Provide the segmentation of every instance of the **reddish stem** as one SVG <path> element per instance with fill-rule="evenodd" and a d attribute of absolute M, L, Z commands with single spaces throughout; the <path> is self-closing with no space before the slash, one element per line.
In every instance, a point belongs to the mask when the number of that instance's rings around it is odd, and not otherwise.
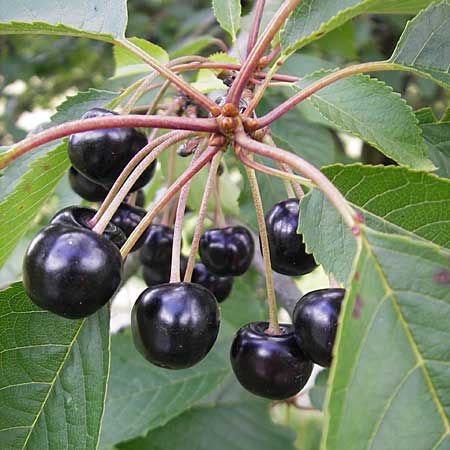
<path fill-rule="evenodd" d="M 152 116 L 132 115 L 120 116 L 122 115 L 101 117 L 80 120 L 69 122 L 51 128 L 27 138 L 15 145 L 0 158 L 0 169 L 4 168 L 11 162 L 34 148 L 60 138 L 65 137 L 71 134 L 99 129 L 104 129 L 120 127 L 127 128 L 136 127 L 187 130 L 202 132 L 215 132 L 219 130 L 215 119 L 194 119 L 183 117 Z"/>
<path fill-rule="evenodd" d="M 254 8 L 254 14 L 249 33 L 247 45 L 247 58 L 251 52 L 257 41 L 258 36 L 263 15 L 265 5 L 266 1 L 264 0 L 256 0 L 256 4 Z"/>
<path fill-rule="evenodd" d="M 284 22 L 301 0 L 287 0 L 279 9 L 270 22 L 247 58 L 229 91 L 227 98 L 227 102 L 237 105 L 242 94 L 252 74 L 257 67 L 262 56 L 276 34 L 282 26 Z"/>
<path fill-rule="evenodd" d="M 173 183 L 165 194 L 146 215 L 139 224 L 133 231 L 122 248 L 121 249 L 122 257 L 125 257 L 134 246 L 137 241 L 159 213 L 182 187 L 189 180 L 203 167 L 210 161 L 218 150 L 217 148 L 211 147 L 204 151 L 191 167 L 187 170 Z"/>

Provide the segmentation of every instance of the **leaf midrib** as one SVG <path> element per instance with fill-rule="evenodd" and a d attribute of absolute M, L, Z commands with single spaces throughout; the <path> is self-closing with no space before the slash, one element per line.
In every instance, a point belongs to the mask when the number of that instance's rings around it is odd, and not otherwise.
<path fill-rule="evenodd" d="M 35 426 L 43 411 L 50 395 L 54 387 L 56 380 L 58 379 L 62 369 L 64 366 L 71 352 L 72 348 L 78 337 L 83 326 L 84 326 L 86 319 L 82 319 L 82 320 L 72 339 L 67 347 L 67 352 L 62 360 L 60 365 L 57 370 L 54 377 L 49 385 L 48 391 L 34 420 L 30 426 L 29 431 L 27 435 L 23 445 L 22 450 L 25 450 L 28 442 L 30 438 Z"/>

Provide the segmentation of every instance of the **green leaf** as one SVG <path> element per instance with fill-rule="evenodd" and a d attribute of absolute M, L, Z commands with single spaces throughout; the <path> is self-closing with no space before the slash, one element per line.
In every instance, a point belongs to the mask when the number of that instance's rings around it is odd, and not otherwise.
<path fill-rule="evenodd" d="M 440 122 L 436 123 L 424 124 L 421 127 L 425 141 L 428 146 L 428 150 L 430 158 L 438 169 L 435 173 L 442 177 L 450 178 L 450 122 Z"/>
<path fill-rule="evenodd" d="M 70 165 L 67 156 L 67 143 L 62 143 L 42 157 L 34 161 L 29 165 L 28 170 L 22 177 L 12 193 L 5 198 L 0 204 L 0 222 L 2 225 L 0 229 L 0 266 L 5 262 L 8 256 L 22 236 L 26 231 L 39 211 L 49 198 L 60 180 Z"/>
<path fill-rule="evenodd" d="M 151 67 L 147 64 L 143 63 L 141 59 L 131 52 L 126 48 L 118 46 L 114 46 L 113 50 L 115 65 L 115 77 L 120 77 L 143 73 L 148 73 L 152 71 Z M 165 50 L 157 45 L 143 39 L 134 37 L 127 39 L 130 41 L 146 53 L 163 64 L 167 64 L 169 61 L 169 56 Z"/>
<path fill-rule="evenodd" d="M 234 43 L 236 40 L 237 32 L 239 31 L 240 23 L 241 9 L 241 5 L 240 0 L 213 0 L 212 4 L 215 16 L 219 23 L 222 28 L 229 33 Z"/>
<path fill-rule="evenodd" d="M 281 35 L 281 42 L 284 53 L 288 55 L 294 52 L 308 43 L 320 37 L 358 15 L 365 13 L 407 13 L 416 12 L 430 3 L 430 0 L 304 0 L 300 4 L 293 12 L 289 18 Z"/>
<path fill-rule="evenodd" d="M 326 408 L 326 425 L 322 443 L 324 448 L 336 450 L 360 450 L 362 442 L 366 448 L 378 449 L 414 450 L 444 449 L 450 446 L 449 424 L 450 384 L 450 353 L 448 344 L 450 336 L 450 255 L 441 251 L 434 245 L 398 236 L 390 236 L 365 229 L 361 250 L 353 273 L 351 286 L 341 312 L 341 322 L 336 341 L 335 359 L 331 370 Z"/>
<path fill-rule="evenodd" d="M 0 365 L 2 369 L 0 384 L 0 440 L 3 449 L 14 450 L 38 449 L 59 450 L 66 448 L 84 450 L 96 450 L 103 411 L 109 366 L 109 315 L 107 307 L 89 318 L 75 321 L 64 319 L 36 307 L 25 294 L 21 283 L 16 283 L 0 293 Z"/>
<path fill-rule="evenodd" d="M 67 139 L 58 144 L 48 144 L 33 150 L 27 154 L 14 161 L 4 169 L 0 177 L 0 224 L 0 267 L 4 263 L 9 255 L 47 201 L 70 165 L 67 155 Z M 57 108 L 57 112 L 52 118 L 52 123 L 57 124 L 76 119 L 89 109 L 96 106 L 102 106 L 113 99 L 118 94 L 106 91 L 90 90 L 69 98 Z"/>
<path fill-rule="evenodd" d="M 357 164 L 347 166 L 337 165 L 324 168 L 324 172 L 351 204 L 359 210 L 368 226 L 381 232 L 407 235 L 425 239 L 450 249 L 450 181 L 425 172 L 414 171 L 403 167 L 385 166 L 365 166 Z M 306 241 L 308 250 L 314 253 L 316 259 L 324 266 L 325 270 L 331 272 L 343 283 L 347 281 L 356 251 L 355 240 L 341 218 L 319 190 L 314 189 L 301 200 L 300 208 L 299 229 Z"/>
<path fill-rule="evenodd" d="M 288 429 L 275 425 L 271 420 L 269 413 L 268 402 L 251 396 L 240 387 L 235 380 L 229 379 L 218 392 L 200 405 L 196 406 L 170 422 L 166 426 L 156 429 L 143 438 L 119 446 L 119 450 L 139 450 L 143 449 L 162 450 L 172 449 L 183 450 L 275 450 L 294 450 L 293 443 L 293 434 Z"/>
<path fill-rule="evenodd" d="M 421 131 L 416 118 L 411 109 L 403 99 L 389 87 L 382 82 L 364 75 L 355 75 L 339 81 L 315 93 L 309 100 L 324 117 L 337 128 L 360 138 L 369 143 L 386 155 L 400 164 L 419 169 L 431 170 L 433 166 L 427 158 L 426 146 L 421 135 Z M 312 82 L 321 78 L 325 72 L 321 72 L 295 84 L 295 89 L 299 91 Z"/>
<path fill-rule="evenodd" d="M 127 21 L 127 15 L 126 0 L 73 0 L 69 2 L 62 2 L 58 0 L 35 0 L 31 2 L 26 0 L 17 0 L 12 3 L 8 0 L 0 0 L 0 34 L 32 34 L 65 35 L 83 37 L 113 42 L 124 38 Z"/>
<path fill-rule="evenodd" d="M 450 90 L 450 4 L 447 0 L 442 2 L 431 4 L 428 8 L 417 15 L 413 20 L 409 22 L 399 41 L 395 50 L 389 61 L 433 80 L 444 87 Z"/>

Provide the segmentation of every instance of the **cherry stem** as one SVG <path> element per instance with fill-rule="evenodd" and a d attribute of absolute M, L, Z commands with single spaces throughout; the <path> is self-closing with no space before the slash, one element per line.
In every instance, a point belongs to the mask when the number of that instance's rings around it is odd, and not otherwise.
<path fill-rule="evenodd" d="M 285 171 L 278 170 L 274 168 L 261 164 L 253 160 L 246 157 L 243 151 L 237 153 L 238 157 L 243 164 L 255 170 L 268 175 L 277 177 L 288 182 L 293 182 L 305 185 L 309 187 L 314 187 L 310 180 L 299 176 L 293 173 L 288 173 Z"/>
<path fill-rule="evenodd" d="M 261 247 L 264 263 L 266 282 L 267 298 L 269 314 L 269 326 L 265 333 L 275 335 L 280 335 L 281 331 L 278 323 L 276 297 L 273 280 L 270 258 L 270 253 L 266 226 L 262 202 L 259 188 L 255 172 L 254 170 L 245 165 L 244 167 L 246 172 L 252 194 L 258 225 L 260 237 Z M 241 149 L 237 151 L 240 153 Z"/>
<path fill-rule="evenodd" d="M 230 89 L 227 98 L 227 102 L 237 105 L 242 94 L 252 74 L 257 67 L 260 59 L 276 34 L 282 26 L 284 22 L 293 10 L 299 4 L 300 0 L 287 0 L 278 10 L 258 40 L 247 58 Z"/>
<path fill-rule="evenodd" d="M 182 230 L 186 207 L 192 179 L 185 183 L 181 189 L 178 200 L 175 217 L 172 250 L 172 255 L 170 281 L 172 283 L 177 283 L 181 281 L 180 276 L 181 266 L 180 262 L 181 256 Z M 192 168 L 204 148 L 198 148 L 194 154 L 187 170 Z"/>
<path fill-rule="evenodd" d="M 226 227 L 226 223 L 224 214 L 222 208 L 220 197 L 220 178 L 217 174 L 216 177 L 214 184 L 214 198 L 215 202 L 214 217 L 214 225 L 220 228 L 224 228 Z"/>
<path fill-rule="evenodd" d="M 177 75 L 169 68 L 165 66 L 144 51 L 132 42 L 128 40 L 122 40 L 117 43 L 134 54 L 148 64 L 165 78 L 171 81 L 174 85 L 188 96 L 194 101 L 205 108 L 210 112 L 217 111 L 217 105 L 210 99 Z"/>
<path fill-rule="evenodd" d="M 246 56 L 247 54 L 247 58 L 251 52 L 257 41 L 258 36 L 262 19 L 265 6 L 267 0 L 257 0 L 254 9 L 254 13 L 253 18 L 250 29 L 248 38 Z"/>
<path fill-rule="evenodd" d="M 263 143 L 254 140 L 248 137 L 242 128 L 235 134 L 235 139 L 236 143 L 250 151 L 259 155 L 273 159 L 274 161 L 287 164 L 308 178 L 321 190 L 331 203 L 341 215 L 345 223 L 347 224 L 354 234 L 358 235 L 359 225 L 356 214 L 339 191 L 323 173 L 311 164 L 302 158 L 278 147 L 273 147 Z"/>
<path fill-rule="evenodd" d="M 111 189 L 103 203 L 90 223 L 95 225 L 92 230 L 100 234 L 103 233 L 114 214 L 131 189 L 142 174 L 156 159 L 161 153 L 172 145 L 193 135 L 191 132 L 172 132 L 169 137 L 165 135 L 154 141 L 161 143 L 156 146 L 153 143 L 145 147 L 129 162 Z"/>
<path fill-rule="evenodd" d="M 213 158 L 209 170 L 207 181 L 206 180 L 204 191 L 199 209 L 196 224 L 194 231 L 191 247 L 184 278 L 184 282 L 190 282 L 191 280 L 195 262 L 195 258 L 197 253 L 203 225 L 207 212 L 208 204 L 210 196 L 217 178 L 217 172 L 222 156 L 222 152 L 218 152 Z"/>
<path fill-rule="evenodd" d="M 132 110 L 139 100 L 145 93 L 149 91 L 151 87 L 154 80 L 160 75 L 155 71 L 146 77 L 143 81 L 135 90 L 133 94 L 126 104 L 122 110 L 122 114 L 129 114 L 131 110 Z"/>
<path fill-rule="evenodd" d="M 218 131 L 218 126 L 215 118 L 207 119 L 151 115 L 152 116 L 134 115 L 115 115 L 110 116 L 82 119 L 55 126 L 37 134 L 31 136 L 21 141 L 6 152 L 0 157 L 0 169 L 4 168 L 11 162 L 23 155 L 34 148 L 60 138 L 76 133 L 100 129 L 117 128 L 115 127 L 130 128 L 136 127 L 149 128 L 157 128 L 183 130 L 188 130 L 200 132 L 214 132 Z"/>
<path fill-rule="evenodd" d="M 301 184 L 291 179 L 292 186 L 298 199 L 299 199 L 303 198 L 304 194 L 304 192 L 301 186 Z M 281 170 L 291 175 L 295 175 L 294 174 L 291 168 L 288 164 L 284 163 L 277 163 L 277 164 Z M 271 146 L 276 146 L 276 145 L 272 137 L 269 133 L 266 133 L 263 138 L 262 141 L 267 144 Z"/>
<path fill-rule="evenodd" d="M 164 195 L 144 217 L 138 225 L 133 231 L 121 249 L 121 254 L 124 259 L 128 253 L 129 253 L 141 236 L 163 208 L 166 206 L 175 195 L 184 185 L 188 181 L 203 167 L 211 160 L 218 150 L 214 146 L 206 149 L 190 168 L 183 173 L 170 187 Z"/>
<path fill-rule="evenodd" d="M 174 66 L 173 70 L 178 72 L 194 70 L 207 69 L 226 70 L 239 71 L 243 65 L 239 64 L 215 62 L 206 59 L 206 61 L 183 64 L 178 66 Z M 289 83 L 294 83 L 300 81 L 301 78 L 294 76 L 283 74 L 275 74 L 272 79 L 277 81 Z M 256 72 L 252 76 L 263 79 L 268 75 L 264 72 Z"/>
<path fill-rule="evenodd" d="M 173 180 L 174 174 L 175 152 L 175 150 L 173 147 L 170 151 L 168 166 L 167 181 L 167 187 L 168 185 L 169 187 Z M 162 218 L 162 222 L 164 225 L 168 225 L 169 223 L 170 208 L 165 208 L 164 213 Z"/>
<path fill-rule="evenodd" d="M 398 67 L 391 63 L 383 62 L 370 62 L 351 66 L 335 71 L 306 87 L 297 94 L 293 96 L 268 113 L 257 120 L 259 129 L 267 126 L 271 123 L 279 118 L 302 101 L 308 98 L 320 90 L 340 80 L 349 76 L 366 72 L 386 71 L 399 69 Z"/>
<path fill-rule="evenodd" d="M 147 115 L 151 115 L 156 109 L 159 103 L 170 86 L 170 81 L 166 80 L 163 84 L 160 89 L 157 93 L 154 99 L 150 105 L 147 111 Z"/>

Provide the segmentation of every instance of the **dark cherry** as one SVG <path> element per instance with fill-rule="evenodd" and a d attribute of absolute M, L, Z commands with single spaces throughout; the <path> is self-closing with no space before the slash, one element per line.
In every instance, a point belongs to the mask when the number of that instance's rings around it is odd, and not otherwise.
<path fill-rule="evenodd" d="M 192 277 L 192 282 L 199 284 L 203 286 L 213 293 L 216 298 L 218 302 L 222 302 L 228 297 L 231 292 L 233 284 L 233 277 L 223 277 L 215 275 L 209 272 L 203 263 L 197 262 L 194 266 Z"/>
<path fill-rule="evenodd" d="M 98 202 L 103 200 L 107 196 L 108 192 L 102 185 L 95 183 L 83 175 L 79 172 L 72 166 L 69 170 L 68 176 L 70 185 L 73 191 L 78 194 L 82 198 L 91 202 Z"/>
<path fill-rule="evenodd" d="M 211 349 L 217 337 L 220 323 L 220 315 L 217 302 L 213 295 L 205 288 L 199 285 L 190 283 L 168 283 L 146 289 L 138 298 L 132 310 L 132 329 L 134 341 L 137 348 L 144 357 L 153 364 L 161 367 L 173 369 L 181 369 L 189 367 L 201 361 Z"/>
<path fill-rule="evenodd" d="M 307 253 L 305 246 L 302 240 L 302 235 L 297 234 L 299 209 L 299 201 L 296 199 L 288 199 L 274 205 L 266 214 L 265 219 L 267 230 L 271 260 L 272 269 L 279 273 L 291 276 L 303 275 L 311 272 L 316 268 L 316 264 L 313 255 Z"/>
<path fill-rule="evenodd" d="M 143 189 L 138 189 L 140 190 L 136 191 L 135 205 L 137 207 L 143 208 L 145 205 L 145 194 Z"/>
<path fill-rule="evenodd" d="M 144 209 L 133 206 L 126 203 L 122 203 L 110 221 L 126 234 L 124 235 L 128 238 L 136 227 L 146 214 L 146 212 Z M 137 241 L 132 250 L 132 251 L 136 251 L 143 245 L 145 238 L 145 234 Z"/>
<path fill-rule="evenodd" d="M 147 139 L 144 134 L 133 128 L 110 128 L 89 131 L 80 133 L 72 134 L 69 139 L 68 154 L 73 166 L 87 178 L 109 189 L 133 156 L 147 144 Z M 155 169 L 156 161 L 154 161 L 134 184 L 132 191 L 137 190 L 149 182 L 153 175 Z M 115 112 L 100 108 L 94 108 L 83 115 L 81 119 L 118 115 Z"/>
<path fill-rule="evenodd" d="M 74 206 L 70 206 L 60 211 L 51 219 L 50 224 L 61 224 L 69 226 L 73 226 L 79 228 L 92 229 L 88 221 L 93 218 L 96 212 L 96 210 L 86 207 Z M 123 231 L 114 224 L 110 222 L 102 235 L 115 244 L 118 248 L 122 247 L 126 240 L 126 237 Z"/>
<path fill-rule="evenodd" d="M 149 227 L 144 235 L 144 243 L 140 252 L 140 259 L 143 264 L 150 267 L 166 267 L 171 265 L 173 237 L 174 232 L 173 228 L 167 226 L 156 224 L 154 224 L 149 226 Z"/>
<path fill-rule="evenodd" d="M 335 339 L 338 321 L 341 305 L 345 295 L 345 289 L 335 288 L 330 288 L 310 292 L 303 296 L 296 305 L 293 314 L 293 322 L 298 343 L 306 354 L 316 363 L 325 367 L 330 367 L 332 360 L 332 351 Z"/>
<path fill-rule="evenodd" d="M 254 240 L 249 230 L 241 226 L 220 228 L 206 230 L 201 237 L 199 247 L 199 253 L 202 261 L 208 270 L 214 274 L 222 276 L 237 276 L 241 275 L 247 271 L 252 261 L 254 254 Z"/>
<path fill-rule="evenodd" d="M 122 275 L 122 259 L 119 251 L 113 243 L 104 237 L 84 228 L 78 228 L 61 224 L 55 224 L 45 228 L 35 236 L 28 246 L 23 264 L 23 280 L 25 292 L 36 305 L 44 309 L 64 317 L 74 319 L 89 316 L 98 310 L 110 300 L 119 287 Z"/>
<path fill-rule="evenodd" d="M 170 262 L 164 265 L 158 264 L 148 266 L 143 264 L 143 276 L 144 280 L 149 287 L 161 284 L 168 283 L 170 279 L 171 268 L 171 264 Z M 187 258 L 181 255 L 180 262 L 180 278 L 183 279 L 184 277 L 187 265 Z"/>
<path fill-rule="evenodd" d="M 256 395 L 272 399 L 281 400 L 291 397 L 299 392 L 307 382 L 312 372 L 313 364 L 309 358 L 305 356 L 298 346 L 294 334 L 293 325 L 280 325 L 283 335 L 269 335 L 265 333 L 269 323 L 263 322 L 255 322 L 246 325 L 239 329 L 233 341 L 230 353 L 232 368 L 240 384 L 249 391 Z"/>

